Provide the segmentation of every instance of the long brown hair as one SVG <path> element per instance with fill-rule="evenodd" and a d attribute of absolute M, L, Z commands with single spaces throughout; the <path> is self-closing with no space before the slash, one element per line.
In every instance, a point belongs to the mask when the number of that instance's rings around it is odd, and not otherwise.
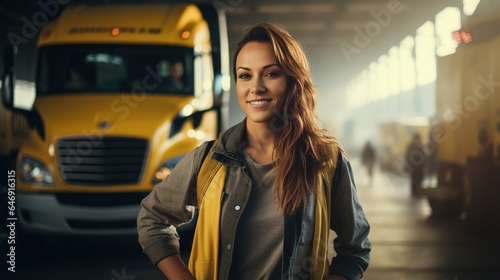
<path fill-rule="evenodd" d="M 334 137 L 330 136 L 318 126 L 318 119 L 315 113 L 316 103 L 316 93 L 309 70 L 309 64 L 301 47 L 291 36 L 288 32 L 274 25 L 266 23 L 261 23 L 248 28 L 243 39 L 239 42 L 233 61 L 233 75 L 236 80 L 236 58 L 245 44 L 254 41 L 271 43 L 278 65 L 287 77 L 287 92 L 282 112 L 276 112 L 276 117 L 271 122 L 271 129 L 278 133 L 275 149 L 277 156 L 275 170 L 276 177 L 275 186 L 281 209 L 288 214 L 292 214 L 306 204 L 307 195 L 317 190 L 319 174 L 326 175 L 326 165 L 331 162 L 335 165 L 338 152 L 341 148 Z"/>

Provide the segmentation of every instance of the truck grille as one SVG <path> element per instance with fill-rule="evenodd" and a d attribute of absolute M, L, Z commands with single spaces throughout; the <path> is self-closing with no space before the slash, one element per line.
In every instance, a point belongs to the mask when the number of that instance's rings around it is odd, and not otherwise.
<path fill-rule="evenodd" d="M 147 152 L 147 141 L 140 139 L 109 137 L 91 137 L 85 138 L 75 138 L 60 140 L 57 144 L 58 157 L 62 176 L 65 181 L 70 184 L 93 185 L 102 185 L 100 186 L 123 184 L 132 184 L 137 183 L 140 179 L 145 160 L 145 156 Z"/>

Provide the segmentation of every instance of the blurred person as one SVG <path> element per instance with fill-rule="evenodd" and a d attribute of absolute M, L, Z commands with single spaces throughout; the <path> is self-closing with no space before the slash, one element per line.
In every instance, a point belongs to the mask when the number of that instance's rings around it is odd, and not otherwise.
<path fill-rule="evenodd" d="M 362 151 L 362 163 L 365 167 L 366 165 L 367 170 L 370 180 L 370 184 L 371 184 L 373 176 L 373 170 L 375 162 L 375 151 L 370 141 L 367 141 Z"/>
<path fill-rule="evenodd" d="M 351 165 L 336 139 L 319 128 L 315 113 L 316 95 L 305 54 L 299 45 L 285 30 L 270 24 L 261 23 L 249 28 L 237 48 L 233 62 L 233 73 L 236 85 L 236 96 L 246 117 L 243 121 L 222 133 L 214 143 L 206 142 L 186 155 L 164 181 L 155 186 L 151 194 L 144 199 L 138 218 L 139 241 L 144 251 L 155 265 L 170 279 L 360 279 L 368 266 L 371 247 L 368 237 L 370 227 L 357 197 Z M 198 206 L 199 212 L 188 269 L 180 257 L 179 242 L 175 227 L 189 221 L 193 214 L 190 206 Z M 204 177 L 203 165 L 215 162 L 220 164 L 224 176 L 220 184 L 210 180 L 204 194 L 197 193 L 199 180 Z M 337 254 L 332 260 L 328 259 L 330 229 L 338 234 L 332 245 Z"/>
<path fill-rule="evenodd" d="M 182 80 L 182 79 L 184 75 L 184 68 L 183 63 L 179 61 L 174 61 L 176 62 L 172 62 L 169 68 L 169 74 L 164 81 L 160 84 L 159 89 L 162 91 L 171 92 L 176 93 L 183 92 L 185 88 L 185 86 Z"/>
<path fill-rule="evenodd" d="M 407 148 L 406 153 L 406 161 L 410 170 L 411 184 L 411 193 L 414 197 L 421 193 L 422 183 L 424 178 L 424 174 L 426 158 L 426 152 L 419 133 L 414 133 L 413 138 Z"/>
<path fill-rule="evenodd" d="M 479 147 L 478 156 L 479 158 L 486 161 L 492 161 L 494 158 L 494 147 L 489 135 L 488 129 L 486 125 L 482 124 L 480 128 L 479 127 L 478 138 Z"/>
<path fill-rule="evenodd" d="M 435 138 L 437 133 L 437 127 L 433 125 L 431 128 L 428 139 L 428 144 L 427 142 L 426 149 L 427 157 L 425 165 L 426 172 L 425 172 L 427 177 L 434 177 L 437 173 L 437 157 L 438 153 L 437 148 L 437 142 Z"/>
<path fill-rule="evenodd" d="M 87 64 L 85 62 L 75 59 L 72 63 L 69 69 L 67 79 L 63 86 L 63 90 L 76 91 L 83 91 L 90 90 L 93 86 L 95 79 L 95 72 L 93 68 L 93 65 Z"/>

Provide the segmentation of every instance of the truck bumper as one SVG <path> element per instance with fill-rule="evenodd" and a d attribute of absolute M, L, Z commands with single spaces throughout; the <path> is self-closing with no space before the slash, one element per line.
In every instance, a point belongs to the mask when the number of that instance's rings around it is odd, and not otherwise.
<path fill-rule="evenodd" d="M 136 226 L 136 218 L 140 208 L 140 204 L 123 205 L 119 206 L 105 207 L 70 205 L 62 203 L 57 199 L 56 194 L 32 194 L 18 193 L 16 197 L 17 214 L 22 228 L 27 232 L 43 234 L 80 235 L 132 235 L 137 233 Z"/>

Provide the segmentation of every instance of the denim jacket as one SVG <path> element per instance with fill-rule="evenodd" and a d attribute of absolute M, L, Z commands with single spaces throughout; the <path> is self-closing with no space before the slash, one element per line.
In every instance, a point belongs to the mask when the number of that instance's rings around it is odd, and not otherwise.
<path fill-rule="evenodd" d="M 185 207 L 191 205 L 196 207 L 196 181 L 205 152 L 209 147 L 207 142 L 185 156 L 166 179 L 155 187 L 149 196 L 144 199 L 138 218 L 139 241 L 144 251 L 155 265 L 165 257 L 179 252 L 178 236 L 174 228 L 191 220 L 193 214 L 192 207 Z M 330 274 L 338 274 L 350 279 L 360 279 L 368 266 L 371 247 L 368 237 L 370 227 L 357 198 L 351 167 L 345 156 L 340 155 L 332 184 L 331 198 L 330 228 L 337 233 L 333 246 L 337 254 L 330 263 Z M 246 127 L 244 121 L 220 134 L 218 144 L 213 150 L 213 159 L 220 161 L 227 166 L 227 172 L 222 203 L 220 224 L 219 275 L 218 279 L 228 279 L 232 258 L 232 245 L 234 244 L 237 224 L 250 194 L 252 184 L 250 175 L 243 156 L 244 138 Z M 314 207 L 315 197 L 313 193 L 307 198 L 308 204 L 304 209 L 291 216 L 284 216 L 284 227 L 283 279 L 309 279 L 309 264 L 308 260 L 310 240 L 314 233 Z"/>

